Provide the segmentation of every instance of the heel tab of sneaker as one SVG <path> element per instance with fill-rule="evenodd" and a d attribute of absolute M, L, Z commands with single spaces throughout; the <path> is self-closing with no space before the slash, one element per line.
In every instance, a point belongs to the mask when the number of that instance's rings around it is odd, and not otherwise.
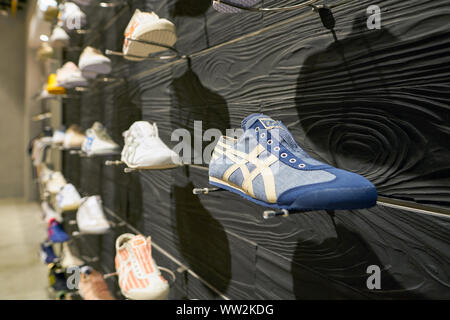
<path fill-rule="evenodd" d="M 135 235 L 130 233 L 125 233 L 121 235 L 116 239 L 116 250 L 118 250 L 120 249 L 127 243 L 132 239 L 136 236 Z"/>

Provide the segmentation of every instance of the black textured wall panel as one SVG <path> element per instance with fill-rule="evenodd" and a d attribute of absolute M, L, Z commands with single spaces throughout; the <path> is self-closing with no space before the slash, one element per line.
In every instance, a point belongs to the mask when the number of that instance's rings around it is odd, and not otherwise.
<path fill-rule="evenodd" d="M 133 0 L 131 7 L 89 10 L 89 20 L 97 31 L 73 38 L 73 47 L 91 45 L 102 49 L 121 50 L 124 29 L 135 9 L 152 10 L 176 23 L 178 39 L 176 49 L 189 58 L 161 61 L 129 62 L 120 57 L 112 56 L 114 83 L 97 84 L 77 99 L 66 99 L 64 105 L 64 123 L 77 123 L 87 130 L 95 120 L 102 122 L 115 140 L 123 146 L 122 134 L 136 119 L 157 123 L 161 139 L 172 148 L 177 142 L 170 139 L 174 129 L 183 128 L 194 134 L 194 121 L 202 121 L 203 131 L 212 128 L 225 129 L 239 127 L 242 119 L 253 112 L 263 112 L 287 124 L 299 144 L 314 157 L 338 167 L 359 173 L 373 182 L 382 196 L 448 208 L 450 204 L 450 7 L 447 0 L 370 1 L 344 0 L 328 1 L 336 23 L 333 31 L 324 27 L 317 13 L 309 9 L 282 13 L 225 15 L 215 11 L 208 0 Z M 379 205 L 367 210 L 304 213 L 278 219 L 262 219 L 262 208 L 228 192 L 194 196 L 191 189 L 208 185 L 207 166 L 124 174 L 121 167 L 104 167 L 104 161 L 115 157 L 86 159 L 64 152 L 64 170 L 65 176 L 85 193 L 101 195 L 105 206 L 127 221 L 227 297 L 233 299 L 335 299 L 450 298 L 449 219 Z M 114 268 L 114 240 L 121 232 L 131 232 L 130 228 L 120 226 L 101 238 L 77 239 L 81 251 L 99 255 L 98 268 L 110 273 Z M 222 299 L 192 274 L 179 272 L 170 296 L 177 299 Z M 382 29 L 367 30 L 366 8 L 374 3 L 382 8 Z M 381 290 L 368 290 L 366 268 L 376 264 L 382 269 Z M 178 266 L 155 248 L 153 254 L 159 265 L 176 270 Z M 75 48 L 66 53 L 66 59 L 77 62 L 80 51 Z M 266 5 L 292 5 L 298 1 L 261 1 Z M 118 285 L 112 279 L 107 281 L 115 293 Z"/>

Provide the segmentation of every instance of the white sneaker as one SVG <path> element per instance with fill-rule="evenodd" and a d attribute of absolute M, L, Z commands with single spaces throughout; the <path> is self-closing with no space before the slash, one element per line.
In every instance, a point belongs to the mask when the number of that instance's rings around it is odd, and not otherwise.
<path fill-rule="evenodd" d="M 67 183 L 64 177 L 61 172 L 53 172 L 51 175 L 49 180 L 46 185 L 46 191 L 47 191 L 51 194 L 58 194 L 63 188 Z"/>
<path fill-rule="evenodd" d="M 68 30 L 74 30 L 81 29 L 86 26 L 87 22 L 86 14 L 81 10 L 79 6 L 72 2 L 65 2 L 62 9 L 60 19 L 60 23 Z"/>
<path fill-rule="evenodd" d="M 37 3 L 37 5 L 42 12 L 44 12 L 50 7 L 57 7 L 58 5 L 57 1 L 55 0 L 38 0 Z"/>
<path fill-rule="evenodd" d="M 121 155 L 121 159 L 128 167 L 138 169 L 166 169 L 183 165 L 179 156 L 172 150 L 159 138 L 156 123 L 152 125 L 148 122 L 144 121 L 137 121 L 129 129 L 123 133 L 125 144 Z"/>
<path fill-rule="evenodd" d="M 119 280 L 119 286 L 123 295 L 129 299 L 138 300 L 166 300 L 169 294 L 169 286 L 167 282 L 162 276 L 157 265 L 153 259 L 151 253 L 151 241 L 150 237 L 146 238 L 141 235 L 135 235 L 127 233 L 117 238 L 116 243 L 116 250 L 115 265 Z"/>
<path fill-rule="evenodd" d="M 79 207 L 81 199 L 81 198 L 78 192 L 75 187 L 71 184 L 66 184 L 56 196 L 55 200 L 55 207 L 59 213 L 60 212 L 75 210 Z"/>
<path fill-rule="evenodd" d="M 103 234 L 107 232 L 110 227 L 108 222 L 105 217 L 100 196 L 93 196 L 85 198 L 81 199 L 81 204 L 77 212 L 77 216 L 76 218 L 79 230 L 81 233 L 90 234 Z"/>
<path fill-rule="evenodd" d="M 41 207 L 43 212 L 43 219 L 46 223 L 47 224 L 53 219 L 57 221 L 58 223 L 62 223 L 63 219 L 62 216 L 52 209 L 48 203 L 48 202 L 45 201 L 41 203 Z"/>
<path fill-rule="evenodd" d="M 72 62 L 68 61 L 70 62 L 65 63 L 62 68 L 61 68 L 56 71 L 57 85 L 66 88 L 82 87 L 86 87 L 88 84 L 87 80 L 83 76 L 80 69 Z"/>
<path fill-rule="evenodd" d="M 41 164 L 39 167 L 39 182 L 44 185 L 47 184 L 50 179 L 51 176 L 54 171 L 48 168 L 45 164 Z"/>
<path fill-rule="evenodd" d="M 43 137 L 39 139 L 34 140 L 32 154 L 33 165 L 38 166 L 42 163 L 45 162 L 45 159 L 47 155 L 46 150 L 51 146 L 52 142 L 52 137 Z"/>
<path fill-rule="evenodd" d="M 130 60 L 142 60 L 148 56 L 149 54 L 167 50 L 166 48 L 160 46 L 128 40 L 129 39 L 148 41 L 172 47 L 175 43 L 177 39 L 174 24 L 166 19 L 161 19 L 155 12 L 142 12 L 137 8 L 124 33 L 124 41 L 123 52 L 126 58 Z"/>
<path fill-rule="evenodd" d="M 105 56 L 98 50 L 88 46 L 84 50 L 80 56 L 79 63 L 79 67 L 84 77 L 87 78 L 93 79 L 97 77 L 97 75 L 101 74 L 103 75 L 111 73 L 111 60 Z"/>
<path fill-rule="evenodd" d="M 99 122 L 95 122 L 91 128 L 86 131 L 86 137 L 84 142 L 82 146 L 82 151 L 89 155 L 96 155 L 113 153 L 119 150 L 119 145 L 115 143 L 112 139 L 108 134 L 105 127 Z"/>
<path fill-rule="evenodd" d="M 55 48 L 60 48 L 65 47 L 69 45 L 70 38 L 68 34 L 67 34 L 65 30 L 58 26 L 55 26 L 50 37 L 50 41 L 52 46 Z"/>
<path fill-rule="evenodd" d="M 55 130 L 52 139 L 52 144 L 57 145 L 61 145 L 64 143 L 65 137 L 65 130 L 63 129 L 57 129 L 59 130 Z"/>
<path fill-rule="evenodd" d="M 63 247 L 61 255 L 61 266 L 66 269 L 70 267 L 79 266 L 80 266 L 84 265 L 84 261 L 81 260 L 73 255 L 68 244 L 68 242 L 63 242 Z"/>

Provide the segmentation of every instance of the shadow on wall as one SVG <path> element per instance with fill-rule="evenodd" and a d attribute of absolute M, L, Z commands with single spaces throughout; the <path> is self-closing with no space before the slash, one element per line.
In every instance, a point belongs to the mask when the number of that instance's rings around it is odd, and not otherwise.
<path fill-rule="evenodd" d="M 329 212 L 330 220 L 329 226 L 321 226 L 321 230 L 327 229 L 336 231 L 327 234 L 319 232 L 309 239 L 298 239 L 291 265 L 294 292 L 296 299 L 360 299 L 365 297 L 379 299 L 424 299 L 425 297 L 414 291 L 416 286 L 406 289 L 389 274 L 389 266 L 385 266 L 362 238 L 357 234 L 347 229 L 341 224 L 335 222 L 334 214 Z M 367 285 L 367 279 L 371 276 L 367 272 L 367 267 L 373 265 L 379 266 L 381 270 L 381 290 L 368 290 Z M 321 275 L 323 283 L 311 281 L 310 272 L 305 272 L 304 266 Z M 416 275 L 407 275 L 413 279 Z"/>
<path fill-rule="evenodd" d="M 397 38 L 386 28 L 379 30 L 367 30 L 365 14 L 354 19 L 352 32 L 345 38 L 336 40 L 323 50 L 315 53 L 305 59 L 297 81 L 296 109 L 310 148 L 323 159 L 335 166 L 363 175 L 375 184 L 382 195 L 416 200 L 420 197 L 427 201 L 432 197 L 445 202 L 445 197 L 437 195 L 417 185 L 418 180 L 423 185 L 442 185 L 449 179 L 448 164 L 450 153 L 448 129 L 439 96 L 433 86 L 439 86 L 435 64 L 443 63 L 441 58 L 431 52 L 428 57 L 424 57 L 424 47 L 420 48 L 422 39 L 403 41 Z M 439 42 L 428 36 L 427 41 L 431 42 L 428 51 L 438 50 Z M 425 32 L 430 28 L 425 21 L 416 28 Z M 441 73 L 447 72 L 443 65 Z"/>
<path fill-rule="evenodd" d="M 215 219 L 211 215 L 203 206 L 198 197 L 192 193 L 194 186 L 192 182 L 188 182 L 185 187 L 175 186 L 173 192 L 175 199 L 175 215 L 176 223 L 173 224 L 177 230 L 179 248 L 184 259 L 188 262 L 190 267 L 200 276 L 222 293 L 226 293 L 231 277 L 231 255 L 227 235 L 222 225 Z"/>
<path fill-rule="evenodd" d="M 172 107 L 170 111 L 170 116 L 172 128 L 183 128 L 189 131 L 193 139 L 194 137 L 194 121 L 202 121 L 202 126 L 203 132 L 211 128 L 219 129 L 224 134 L 230 127 L 230 123 L 228 107 L 227 103 L 223 97 L 212 91 L 203 85 L 199 78 L 194 72 L 191 67 L 190 61 L 188 61 L 188 69 L 184 74 L 179 77 L 174 79 L 172 83 L 173 90 Z M 211 142 L 209 141 L 203 141 L 202 151 Z M 192 157 L 201 157 L 201 155 L 192 154 Z"/>
<path fill-rule="evenodd" d="M 212 0 L 177 0 L 173 6 L 170 11 L 171 16 L 175 17 L 180 16 L 187 16 L 194 17 L 204 15 L 208 10 L 211 5 Z"/>
<path fill-rule="evenodd" d="M 206 13 L 211 5 L 212 0 L 177 0 L 175 4 L 170 8 L 170 15 L 175 18 L 176 17 L 203 17 L 203 30 L 205 38 L 206 43 L 206 47 L 210 47 L 209 37 L 207 23 L 208 25 L 207 15 Z"/>
<path fill-rule="evenodd" d="M 352 32 L 344 39 L 335 41 L 324 50 L 316 53 L 306 58 L 297 81 L 296 103 L 299 119 L 313 150 L 317 152 L 320 156 L 339 167 L 370 177 L 372 166 L 382 166 L 386 163 L 384 158 L 376 155 L 391 149 L 382 142 L 383 131 L 376 134 L 375 130 L 384 130 L 382 123 L 377 123 L 377 115 L 380 108 L 380 100 L 371 102 L 365 92 L 372 89 L 376 88 L 378 97 L 388 94 L 388 84 L 383 75 L 378 59 L 374 57 L 372 47 L 383 46 L 391 46 L 398 40 L 386 29 L 365 32 L 366 16 L 358 16 L 354 21 Z M 387 130 L 391 130 L 388 125 Z"/>

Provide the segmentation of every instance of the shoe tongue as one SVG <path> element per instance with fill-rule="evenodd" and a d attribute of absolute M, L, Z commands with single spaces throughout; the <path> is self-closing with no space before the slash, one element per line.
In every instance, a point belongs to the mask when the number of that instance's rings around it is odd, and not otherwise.
<path fill-rule="evenodd" d="M 135 129 L 138 133 L 140 137 L 144 137 L 153 136 L 155 135 L 153 126 L 148 122 L 144 121 L 139 121 L 135 123 Z"/>
<path fill-rule="evenodd" d="M 104 126 L 99 122 L 95 122 L 92 127 L 93 130 L 98 131 L 102 131 L 104 130 Z"/>
<path fill-rule="evenodd" d="M 288 150 L 294 153 L 299 152 L 304 153 L 304 151 L 298 146 L 289 130 L 279 121 L 274 120 L 268 116 L 261 114 L 253 114 L 245 118 L 242 122 L 242 128 L 245 130 L 258 126 L 268 131 L 273 136 L 279 140 Z"/>
<path fill-rule="evenodd" d="M 92 196 L 87 199 L 87 205 L 90 210 L 89 209 L 90 214 L 96 216 L 101 214 L 99 209 L 101 209 L 101 204 L 99 200 L 96 196 Z"/>
<path fill-rule="evenodd" d="M 279 140 L 282 145 L 296 156 L 304 158 L 312 158 L 300 147 L 299 147 L 294 138 L 285 125 L 280 121 L 276 121 L 269 117 L 263 114 L 253 114 L 245 118 L 242 122 L 242 128 L 245 130 L 256 127 L 257 125 L 268 131 L 272 136 Z"/>

